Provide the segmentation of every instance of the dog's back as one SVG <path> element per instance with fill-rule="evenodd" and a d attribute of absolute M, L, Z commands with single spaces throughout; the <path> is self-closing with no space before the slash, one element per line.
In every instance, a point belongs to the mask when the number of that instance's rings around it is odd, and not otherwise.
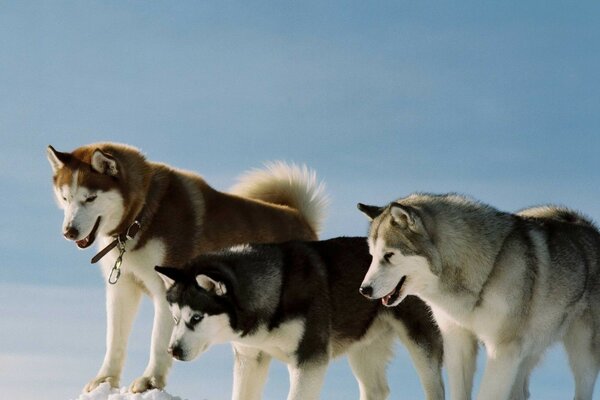
<path fill-rule="evenodd" d="M 596 228 L 595 225 L 591 219 L 579 212 L 565 207 L 549 205 L 545 205 L 541 206 L 537 206 L 524 209 L 518 212 L 517 215 L 524 217 L 534 218 L 540 220 L 549 219 L 567 223 L 571 223 L 589 227 Z"/>
<path fill-rule="evenodd" d="M 543 260 L 548 260 L 550 271 L 550 277 L 546 280 L 549 289 L 548 300 L 556 304 L 563 304 L 568 308 L 580 303 L 577 309 L 586 308 L 595 315 L 595 319 L 600 321 L 600 233 L 592 220 L 577 211 L 562 207 L 552 206 L 531 207 L 516 214 L 524 219 L 530 226 L 532 237 L 543 237 L 544 240 L 538 240 L 533 247 L 537 257 Z"/>

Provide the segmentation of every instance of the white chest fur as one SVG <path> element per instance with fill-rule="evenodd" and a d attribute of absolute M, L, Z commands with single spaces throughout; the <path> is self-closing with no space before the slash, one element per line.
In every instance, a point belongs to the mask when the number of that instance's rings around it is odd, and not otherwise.
<path fill-rule="evenodd" d="M 297 319 L 285 322 L 277 328 L 270 331 L 263 327 L 259 328 L 257 332 L 233 341 L 243 345 L 259 349 L 279 360 L 288 363 L 296 361 L 295 356 L 299 343 L 304 333 L 304 320 L 300 319 Z"/>
<path fill-rule="evenodd" d="M 160 239 L 150 239 L 141 249 L 132 250 L 137 242 L 137 238 L 126 243 L 126 251 L 123 256 L 123 261 L 121 267 L 121 279 L 125 276 L 132 278 L 137 282 L 141 284 L 151 297 L 158 295 L 164 295 L 165 290 L 163 282 L 154 269 L 155 266 L 162 265 L 165 255 L 165 245 Z M 100 261 L 102 272 L 105 279 L 108 279 L 112 269 L 119 254 L 119 250 L 115 248 L 106 255 Z M 109 237 L 100 237 L 98 240 L 100 250 L 110 243 L 113 239 Z"/>

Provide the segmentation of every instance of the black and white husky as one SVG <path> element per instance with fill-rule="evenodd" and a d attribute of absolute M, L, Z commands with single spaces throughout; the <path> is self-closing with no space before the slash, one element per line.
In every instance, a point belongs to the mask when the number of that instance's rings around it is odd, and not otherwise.
<path fill-rule="evenodd" d="M 365 238 L 338 238 L 325 241 L 248 245 L 201 256 L 183 268 L 155 267 L 168 284 L 167 297 L 176 325 L 170 340 L 170 352 L 174 358 L 186 361 L 193 359 L 214 343 L 232 342 L 235 354 L 233 399 L 259 399 L 267 376 L 269 362 L 273 357 L 288 364 L 291 385 L 288 400 L 318 399 L 328 363 L 334 357 L 346 353 L 360 388 L 360 400 L 385 399 L 389 393 L 385 371 L 392 352 L 394 338 L 399 337 L 409 351 L 424 388 L 427 399 L 444 399 L 444 390 L 441 372 L 443 353 L 441 337 L 426 305 L 415 297 L 410 297 L 396 307 L 387 308 L 379 301 L 368 300 L 357 292 L 371 261 Z"/>

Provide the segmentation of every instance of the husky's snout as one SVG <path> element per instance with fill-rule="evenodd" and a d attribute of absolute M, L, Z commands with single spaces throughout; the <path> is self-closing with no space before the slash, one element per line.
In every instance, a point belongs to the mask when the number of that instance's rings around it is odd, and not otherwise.
<path fill-rule="evenodd" d="M 63 236 L 68 240 L 73 240 L 77 239 L 78 236 L 79 238 L 79 230 L 76 228 L 72 226 L 68 226 L 64 231 Z"/>
<path fill-rule="evenodd" d="M 366 285 L 364 285 L 359 288 L 359 290 L 360 294 L 370 299 L 372 298 L 373 290 L 372 286 Z"/>
<path fill-rule="evenodd" d="M 168 348 L 169 355 L 170 353 L 172 357 L 178 360 L 184 360 L 184 352 L 182 348 L 178 345 L 173 345 Z"/>

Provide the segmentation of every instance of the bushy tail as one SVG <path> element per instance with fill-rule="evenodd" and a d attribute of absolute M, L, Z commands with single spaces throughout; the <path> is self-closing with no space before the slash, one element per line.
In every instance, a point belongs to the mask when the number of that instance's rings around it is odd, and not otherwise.
<path fill-rule="evenodd" d="M 265 169 L 257 169 L 246 172 L 238 179 L 238 183 L 230 189 L 233 194 L 291 207 L 298 210 L 318 236 L 321 229 L 329 199 L 325 192 L 325 186 L 323 182 L 318 182 L 315 171 L 304 165 L 300 166 L 293 164 L 288 164 L 282 161 L 276 161 L 265 164 Z"/>
<path fill-rule="evenodd" d="M 517 213 L 517 214 L 522 216 L 538 218 L 545 218 L 552 219 L 564 222 L 577 224 L 595 228 L 595 224 L 591 219 L 579 212 L 562 206 L 546 205 L 527 208 L 522 210 Z"/>

